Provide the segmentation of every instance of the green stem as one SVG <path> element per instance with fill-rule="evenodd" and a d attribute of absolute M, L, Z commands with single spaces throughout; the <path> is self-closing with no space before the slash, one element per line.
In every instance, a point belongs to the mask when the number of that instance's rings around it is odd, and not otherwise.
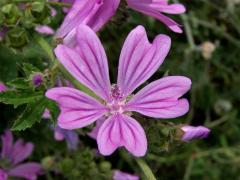
<path fill-rule="evenodd" d="M 136 158 L 136 161 L 139 166 L 148 180 L 156 180 L 156 178 L 150 168 L 144 160 L 138 158 L 137 160 Z"/>
<path fill-rule="evenodd" d="M 34 38 L 46 53 L 51 61 L 51 63 L 54 63 L 55 62 L 55 58 L 53 53 L 52 48 L 46 40 L 41 37 L 35 35 Z"/>
<path fill-rule="evenodd" d="M 187 18 L 187 15 L 185 14 L 181 14 L 180 16 L 184 24 L 186 36 L 187 36 L 187 39 L 190 46 L 190 50 L 195 50 L 196 48 L 195 42 L 193 36 L 191 28 L 189 22 Z M 177 0 L 174 1 L 177 3 L 179 3 L 179 1 Z"/>
<path fill-rule="evenodd" d="M 184 176 L 183 180 L 184 179 L 185 180 L 189 180 L 191 175 L 192 167 L 193 169 L 194 158 L 192 157 L 190 157 L 188 163 Z"/>

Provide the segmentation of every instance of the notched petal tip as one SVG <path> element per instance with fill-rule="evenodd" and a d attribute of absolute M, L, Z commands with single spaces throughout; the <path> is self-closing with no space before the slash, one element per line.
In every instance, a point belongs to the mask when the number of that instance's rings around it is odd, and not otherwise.
<path fill-rule="evenodd" d="M 162 51 L 165 50 L 167 52 L 166 55 L 167 55 L 169 51 L 171 46 L 171 39 L 168 35 L 162 34 L 159 35 L 155 37 L 157 38 L 154 39 L 153 44 L 155 44 L 160 47 L 158 49 Z"/>

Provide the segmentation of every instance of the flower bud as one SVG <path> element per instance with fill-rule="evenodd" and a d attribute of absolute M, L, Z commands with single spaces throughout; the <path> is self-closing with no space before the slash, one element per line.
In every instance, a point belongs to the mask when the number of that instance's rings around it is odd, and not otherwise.
<path fill-rule="evenodd" d="M 111 164 L 109 162 L 105 161 L 104 161 L 100 163 L 100 167 L 101 171 L 106 172 L 110 171 L 111 167 Z"/>
<path fill-rule="evenodd" d="M 219 101 L 218 99 L 214 105 L 214 108 L 215 112 L 219 115 L 223 115 L 227 113 L 232 110 L 233 106 L 232 108 L 232 104 L 229 100 L 223 99 L 219 99 Z"/>
<path fill-rule="evenodd" d="M 4 19 L 4 24 L 6 24 L 8 26 L 12 26 L 17 24 L 21 16 L 21 12 L 17 6 L 18 5 L 16 5 L 12 3 L 8 4 L 7 4 L 1 7 L 1 11 L 3 14 L 5 18 Z"/>
<path fill-rule="evenodd" d="M 205 42 L 201 45 L 202 55 L 206 61 L 207 60 L 208 60 L 212 58 L 212 55 L 213 53 L 216 49 L 216 45 L 214 43 L 207 41 Z"/>
<path fill-rule="evenodd" d="M 43 158 L 41 163 L 44 169 L 51 170 L 53 167 L 54 169 L 54 167 L 56 163 L 54 157 L 48 156 L 44 158 Z"/>
<path fill-rule="evenodd" d="M 32 77 L 32 82 L 35 87 L 39 87 L 43 82 L 43 78 L 41 74 L 34 74 Z"/>
<path fill-rule="evenodd" d="M 5 38 L 6 38 L 6 44 L 11 47 L 16 48 L 21 48 L 26 45 L 29 41 L 27 33 L 25 29 L 20 27 L 15 27 L 17 28 L 14 28 L 8 31 Z"/>
<path fill-rule="evenodd" d="M 184 133 L 181 140 L 185 142 L 187 142 L 194 139 L 198 139 L 207 138 L 210 132 L 210 129 L 207 128 L 203 126 L 197 126 L 197 127 L 186 125 L 187 126 L 182 126 L 181 129 Z"/>

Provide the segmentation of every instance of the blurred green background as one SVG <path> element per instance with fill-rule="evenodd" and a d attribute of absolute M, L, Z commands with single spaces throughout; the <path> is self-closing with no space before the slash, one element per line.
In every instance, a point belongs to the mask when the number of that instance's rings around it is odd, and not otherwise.
<path fill-rule="evenodd" d="M 168 34 L 172 39 L 172 48 L 164 63 L 149 81 L 160 78 L 164 75 L 183 75 L 192 78 L 192 89 L 186 96 L 191 102 L 191 109 L 187 115 L 178 119 L 156 121 L 139 118 L 145 129 L 149 143 L 148 154 L 143 158 L 158 179 L 165 180 L 214 180 L 227 179 L 231 180 L 240 179 L 240 0 L 183 0 L 180 2 L 187 6 L 187 14 L 172 17 L 184 26 L 184 34 L 175 34 L 165 27 L 162 23 L 151 18 L 129 9 L 120 9 L 112 21 L 99 34 L 107 53 L 109 61 L 111 78 L 113 83 L 116 79 L 118 60 L 123 42 L 130 30 L 140 24 L 144 25 L 151 40 L 159 33 Z M 79 130 L 81 141 L 81 148 L 77 152 L 69 154 L 64 145 L 54 142 L 51 131 L 44 121 L 23 132 L 16 132 L 15 135 L 34 142 L 36 147 L 33 157 L 34 160 L 41 161 L 46 157 L 60 157 L 61 161 L 56 162 L 61 175 L 54 174 L 50 171 L 41 179 L 59 179 L 63 178 L 70 179 L 86 179 L 94 177 L 108 179 L 108 176 L 100 176 L 100 174 L 107 174 L 112 169 L 120 169 L 126 172 L 138 174 L 144 179 L 146 178 L 132 156 L 121 150 L 109 158 L 95 157 L 95 142 L 85 135 L 87 130 Z M 18 65 L 24 62 L 29 62 L 43 70 L 48 67 L 48 58 L 45 52 L 32 38 L 27 46 L 20 50 L 14 51 L 3 46 L 0 47 L 0 80 L 6 82 L 20 75 Z M 172 140 L 170 130 L 163 125 L 168 122 L 175 123 L 183 123 L 195 125 L 204 125 L 212 129 L 209 138 L 188 143 L 180 143 Z M 10 106 L 1 105 L 0 127 L 1 132 L 15 120 L 22 108 L 14 109 Z M 51 25 L 58 27 L 59 19 Z M 47 41 L 51 42 L 51 37 L 46 37 Z M 74 167 L 74 173 L 70 170 Z"/>

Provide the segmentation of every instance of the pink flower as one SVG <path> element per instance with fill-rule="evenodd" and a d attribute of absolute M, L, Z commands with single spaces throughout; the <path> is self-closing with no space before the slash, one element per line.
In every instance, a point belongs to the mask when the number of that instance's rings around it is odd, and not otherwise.
<path fill-rule="evenodd" d="M 31 155 L 34 147 L 32 143 L 26 143 L 21 140 L 18 140 L 14 145 L 13 142 L 13 137 L 11 131 L 7 130 L 6 130 L 4 135 L 1 136 L 2 142 L 2 147 L 0 159 L 1 162 L 5 162 L 10 165 L 6 167 L 0 167 L 0 179 L 3 180 L 7 180 L 7 177 L 16 177 L 23 178 L 29 180 L 33 180 L 37 179 L 37 177 L 42 171 L 41 165 L 38 163 L 33 162 L 23 163 L 22 162 Z"/>
<path fill-rule="evenodd" d="M 134 91 L 138 87 L 152 76 L 163 62 L 169 51 L 171 42 L 170 38 L 165 35 L 159 35 L 154 39 L 153 44 L 149 43 L 144 27 L 139 26 L 131 32 L 124 43 L 119 62 L 117 84 L 111 86 L 110 82 L 107 58 L 103 46 L 95 33 L 88 26 L 80 25 L 77 30 L 77 45 L 74 50 L 64 45 L 58 45 L 55 51 L 56 56 L 66 69 L 80 82 L 97 94 L 101 100 L 99 101 L 76 89 L 67 87 L 63 87 L 53 88 L 47 91 L 46 96 L 59 104 L 61 112 L 58 118 L 58 124 L 61 128 L 68 129 L 75 129 L 85 127 L 89 125 L 105 115 L 106 119 L 99 129 L 97 136 L 98 147 L 101 154 L 106 155 L 110 155 L 119 147 L 124 147 L 135 156 L 144 156 L 147 150 L 147 141 L 145 133 L 142 127 L 135 119 L 131 117 L 132 112 L 137 112 L 150 117 L 157 118 L 174 118 L 186 114 L 189 109 L 189 104 L 187 100 L 180 97 L 190 89 L 191 84 L 191 80 L 185 77 L 179 76 L 171 76 L 163 78 L 153 82 L 148 85 L 135 95 L 131 95 Z"/>
<path fill-rule="evenodd" d="M 135 10 L 147 15 L 151 16 L 161 21 L 162 22 L 173 31 L 177 33 L 182 33 L 182 29 L 180 28 L 181 26 L 170 18 L 162 14 L 162 13 L 173 14 L 181 14 L 185 12 L 186 11 L 185 7 L 181 4 L 173 4 L 169 5 L 168 2 L 168 0 L 126 0 L 128 4 L 128 6 Z"/>
<path fill-rule="evenodd" d="M 57 38 L 64 38 L 64 44 L 70 44 L 75 38 L 76 33 L 76 29 L 80 24 L 84 24 L 90 27 L 96 32 L 101 29 L 104 24 L 115 14 L 121 0 L 80 0 L 74 2 L 72 8 L 70 9 L 61 26 L 57 32 L 56 35 Z M 181 33 L 182 31 L 179 24 L 178 24 L 170 18 L 161 13 L 176 14 L 181 14 L 185 12 L 185 7 L 181 4 L 171 4 L 169 5 L 167 0 L 126 0 L 129 7 L 142 13 L 153 17 L 159 20 L 169 27 L 173 32 Z"/>
<path fill-rule="evenodd" d="M 120 0 L 90 0 L 92 1 L 86 0 L 77 0 L 73 3 L 72 7 L 65 18 L 62 24 L 58 30 L 56 34 L 57 39 L 58 38 L 67 38 L 66 43 L 71 41 L 71 40 L 74 36 L 76 32 L 76 28 L 81 24 L 85 24 L 89 26 L 94 30 L 97 31 L 115 14 L 116 10 L 117 9 L 120 2 Z"/>
<path fill-rule="evenodd" d="M 187 142 L 194 139 L 198 139 L 207 138 L 210 133 L 210 129 L 207 128 L 203 126 L 198 126 L 196 127 L 187 125 L 180 128 L 182 129 L 180 130 L 184 131 L 184 136 L 183 134 L 182 141 L 183 141 Z"/>
<path fill-rule="evenodd" d="M 7 89 L 7 87 L 5 86 L 6 85 L 0 82 L 0 93 L 6 91 Z"/>
<path fill-rule="evenodd" d="M 114 173 L 113 180 L 139 180 L 139 177 L 137 176 L 122 172 L 118 170 L 114 171 Z"/>

